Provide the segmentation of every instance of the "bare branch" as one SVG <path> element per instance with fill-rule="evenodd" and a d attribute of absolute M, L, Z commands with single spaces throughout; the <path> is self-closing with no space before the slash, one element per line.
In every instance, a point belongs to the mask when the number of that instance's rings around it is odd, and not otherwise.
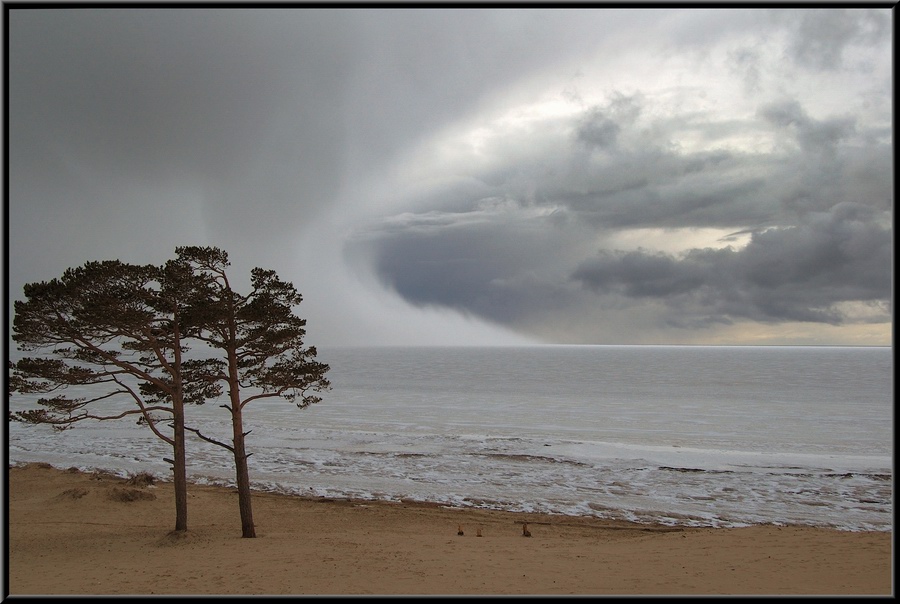
<path fill-rule="evenodd" d="M 199 429 L 192 428 L 188 426 L 185 426 L 184 429 L 191 432 L 195 433 L 198 437 L 205 441 L 227 449 L 233 453 L 234 453 L 234 447 L 222 442 L 202 434 Z"/>

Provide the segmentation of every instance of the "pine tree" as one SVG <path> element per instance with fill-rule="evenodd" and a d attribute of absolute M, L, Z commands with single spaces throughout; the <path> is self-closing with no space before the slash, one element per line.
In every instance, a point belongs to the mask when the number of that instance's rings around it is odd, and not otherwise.
<path fill-rule="evenodd" d="M 192 275 L 192 300 L 188 305 L 187 322 L 197 329 L 190 334 L 215 350 L 214 355 L 192 368 L 227 396 L 228 403 L 221 405 L 230 412 L 232 424 L 232 442 L 228 444 L 204 434 L 199 429 L 187 428 L 206 441 L 228 449 L 234 459 L 243 537 L 251 538 L 256 536 L 252 512 L 248 457 L 245 440 L 250 431 L 244 431 L 244 409 L 250 403 L 261 399 L 282 398 L 295 403 L 297 407 L 304 408 L 321 400 L 314 392 L 328 390 L 331 384 L 325 376 L 329 366 L 316 360 L 317 349 L 303 345 L 306 321 L 294 315 L 293 309 L 302 302 L 302 297 L 291 283 L 281 280 L 273 271 L 256 268 L 251 271 L 251 291 L 244 296 L 233 290 L 226 271 L 229 264 L 227 253 L 215 247 L 178 247 L 176 251 L 178 263 L 189 268 Z"/>
<path fill-rule="evenodd" d="M 37 401 L 39 408 L 10 413 L 10 419 L 35 424 L 49 424 L 61 432 L 84 420 L 112 420 L 134 416 L 173 449 L 173 477 L 176 507 L 175 531 L 187 531 L 187 494 L 184 413 L 184 403 L 203 403 L 210 394 L 203 381 L 185 379 L 185 326 L 182 320 L 183 298 L 188 275 L 179 264 L 168 263 L 162 267 L 132 265 L 116 261 L 103 261 L 67 269 L 61 278 L 24 286 L 25 300 L 14 303 L 13 339 L 22 351 L 40 353 L 8 364 L 10 391 L 26 394 L 55 394 Z M 103 410 L 103 403 L 125 398 L 134 404 L 132 408 L 114 413 Z M 58 394 L 70 387 L 87 387 L 88 397 L 74 397 Z"/>

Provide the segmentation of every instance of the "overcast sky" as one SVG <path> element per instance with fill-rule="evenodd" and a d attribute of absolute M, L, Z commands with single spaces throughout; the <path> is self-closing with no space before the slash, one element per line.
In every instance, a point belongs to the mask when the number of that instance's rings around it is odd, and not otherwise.
<path fill-rule="evenodd" d="M 94 259 L 162 263 L 181 245 L 214 245 L 229 252 L 235 278 L 260 265 L 293 282 L 305 298 L 297 313 L 308 320 L 307 343 L 316 345 L 581 343 L 586 344 L 892 344 L 892 10 L 888 9 L 447 9 L 167 9 L 8 10 L 8 274 L 10 299 L 21 299 L 23 284 L 59 277 L 65 269 Z"/>

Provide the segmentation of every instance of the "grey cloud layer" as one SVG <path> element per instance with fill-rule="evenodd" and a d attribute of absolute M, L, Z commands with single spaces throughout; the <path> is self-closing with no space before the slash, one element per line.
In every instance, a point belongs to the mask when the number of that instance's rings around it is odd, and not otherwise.
<path fill-rule="evenodd" d="M 855 321 L 846 303 L 871 304 L 882 317 L 890 303 L 885 255 L 890 251 L 892 182 L 891 86 L 883 80 L 883 54 L 890 51 L 891 13 L 886 10 L 511 10 L 75 9 L 10 10 L 8 44 L 9 289 L 14 300 L 25 282 L 56 277 L 67 267 L 93 258 L 155 263 L 171 256 L 176 245 L 219 245 L 228 251 L 239 274 L 256 265 L 275 269 L 316 301 L 309 325 L 334 325 L 364 342 L 369 321 L 380 339 L 410 306 L 384 309 L 368 289 L 355 286 L 344 260 L 417 306 L 450 309 L 553 341 L 574 339 L 554 332 L 559 325 L 587 341 L 603 341 L 602 330 L 591 327 L 602 312 L 642 309 L 627 325 L 712 324 L 741 320 Z M 749 244 L 729 252 L 695 249 L 683 253 L 621 245 L 624 235 L 643 229 L 718 228 Z M 442 133 L 488 125 L 490 130 L 479 153 L 430 162 L 425 176 L 389 177 L 403 160 L 437 153 Z M 583 108 L 575 115 L 544 117 L 505 131 L 487 118 L 551 90 Z M 663 65 L 691 80 L 690 65 L 724 57 L 722 78 L 752 100 L 752 111 L 710 112 L 718 81 L 681 83 Z M 863 102 L 853 110 L 790 92 L 797 77 L 813 92 L 852 90 Z M 767 265 L 762 250 L 792 254 L 768 281 L 757 276 Z M 806 286 L 788 282 L 804 253 L 809 255 Z M 606 83 L 602 103 L 579 86 L 593 78 Z M 438 343 L 451 328 L 421 312 L 417 325 L 433 324 Z M 359 220 L 366 221 L 342 249 L 342 237 Z M 661 92 L 644 89 L 662 78 L 671 86 Z M 630 263 L 656 271 L 646 280 Z M 369 312 L 356 322 L 347 315 Z"/>

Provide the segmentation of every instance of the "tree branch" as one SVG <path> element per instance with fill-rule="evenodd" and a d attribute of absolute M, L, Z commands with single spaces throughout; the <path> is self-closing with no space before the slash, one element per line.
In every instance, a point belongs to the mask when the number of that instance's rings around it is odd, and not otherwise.
<path fill-rule="evenodd" d="M 185 426 L 185 430 L 195 433 L 198 437 L 205 441 L 216 445 L 224 448 L 234 453 L 234 448 L 227 444 L 206 436 L 201 433 L 199 429 L 195 429 L 187 426 Z"/>

